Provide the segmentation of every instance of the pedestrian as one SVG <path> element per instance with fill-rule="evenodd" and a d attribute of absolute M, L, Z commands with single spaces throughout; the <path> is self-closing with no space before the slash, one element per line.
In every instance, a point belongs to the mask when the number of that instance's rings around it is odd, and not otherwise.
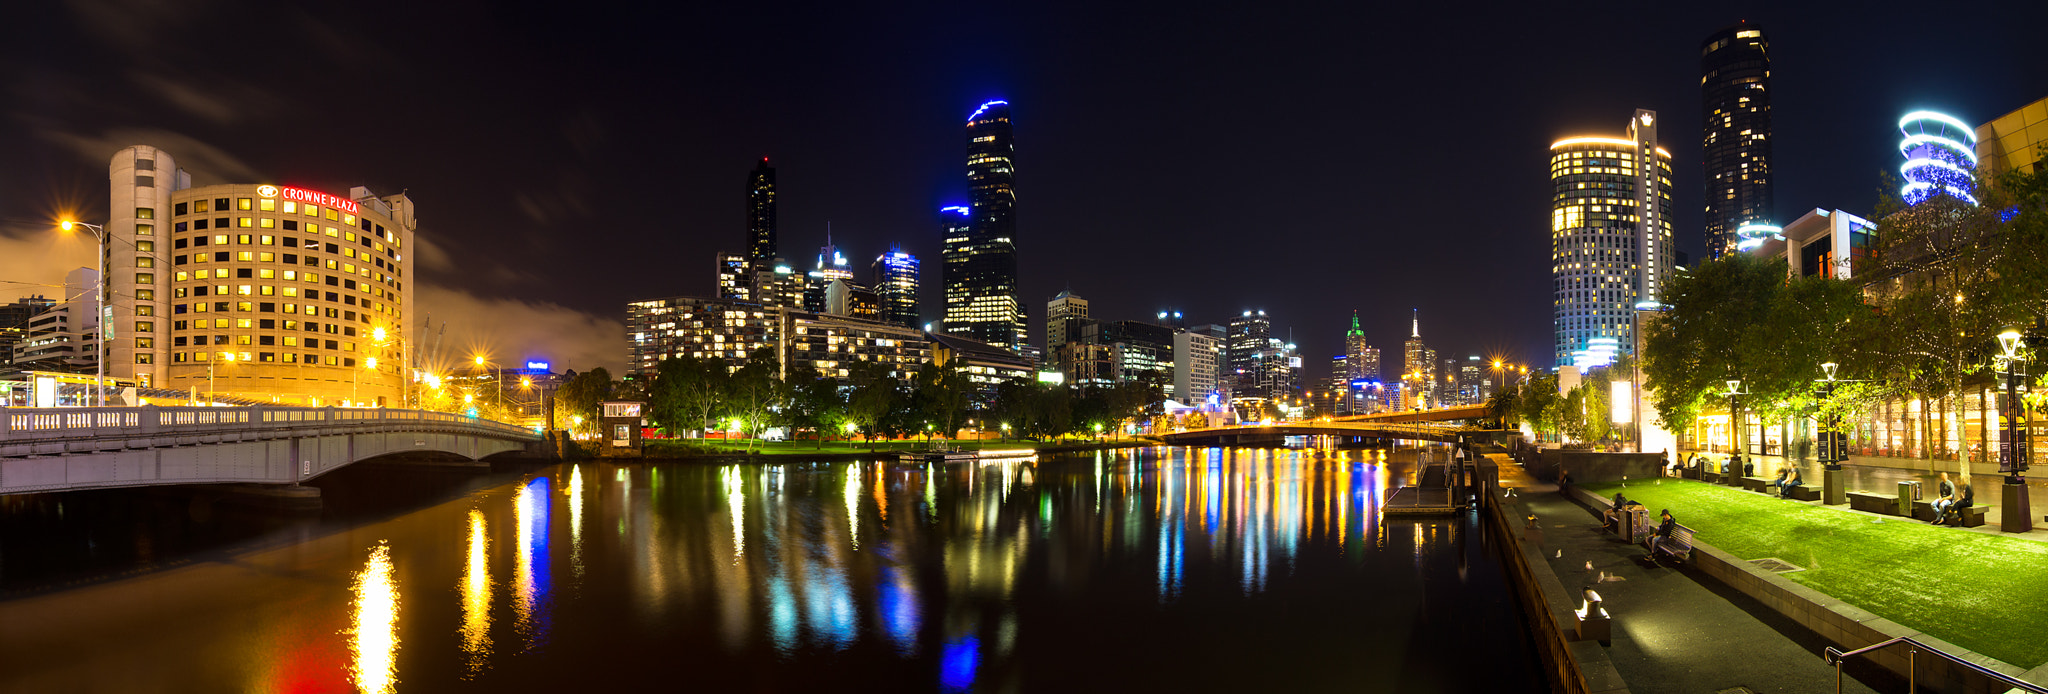
<path fill-rule="evenodd" d="M 1957 502 L 1956 486 L 1950 481 L 1946 471 L 1939 474 L 1938 486 L 1938 496 L 1930 502 L 1934 512 L 1934 516 L 1930 523 L 1937 525 L 1943 524 L 1951 507 Z"/>

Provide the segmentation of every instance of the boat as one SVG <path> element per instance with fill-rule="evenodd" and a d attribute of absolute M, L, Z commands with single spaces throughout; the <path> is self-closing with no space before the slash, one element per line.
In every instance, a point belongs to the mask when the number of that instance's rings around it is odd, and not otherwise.
<path fill-rule="evenodd" d="M 950 441 L 934 440 L 920 447 L 898 452 L 897 459 L 902 462 L 923 463 L 937 463 L 960 462 L 988 459 L 1024 458 L 1036 455 L 1036 451 L 1031 449 L 1005 449 L 987 450 L 963 448 Z"/>

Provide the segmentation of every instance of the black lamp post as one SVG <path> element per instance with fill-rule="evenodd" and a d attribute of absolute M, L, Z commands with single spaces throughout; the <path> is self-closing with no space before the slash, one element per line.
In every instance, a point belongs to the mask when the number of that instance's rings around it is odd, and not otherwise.
<path fill-rule="evenodd" d="M 1740 390 L 1741 383 L 1740 379 L 1730 379 L 1726 381 L 1727 389 L 1725 394 L 1729 401 L 1729 437 L 1731 453 L 1728 464 L 1724 466 L 1724 476 L 1723 483 L 1732 486 L 1740 486 L 1743 473 L 1739 460 L 1740 455 L 1744 452 L 1740 442 L 1741 438 L 1742 419 L 1739 414 L 1737 397 L 1747 393 Z"/>
<path fill-rule="evenodd" d="M 1999 357 L 2004 371 L 2004 399 L 2002 411 L 1999 472 L 2006 475 L 2002 497 L 2004 508 L 2000 529 L 2007 532 L 2026 532 L 2032 530 L 2030 498 L 2023 473 L 2027 468 L 2027 454 L 2026 409 L 2021 395 L 2024 388 L 2020 380 L 2024 374 L 2021 364 L 2022 335 L 2016 330 L 2008 329 L 1998 336 L 2002 353 Z"/>
<path fill-rule="evenodd" d="M 1840 431 L 1840 415 L 1832 411 L 1823 426 L 1819 458 L 1823 465 L 1823 504 L 1836 505 L 1846 502 L 1842 470 L 1842 464 L 1847 458 L 1846 435 Z M 1831 399 L 1837 383 L 1837 363 L 1829 362 L 1821 364 L 1825 377 L 1822 383 L 1824 401 Z"/>

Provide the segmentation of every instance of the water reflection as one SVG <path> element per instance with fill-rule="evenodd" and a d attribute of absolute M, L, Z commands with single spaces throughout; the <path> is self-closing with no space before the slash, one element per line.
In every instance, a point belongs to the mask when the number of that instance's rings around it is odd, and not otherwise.
<path fill-rule="evenodd" d="M 462 598 L 462 648 L 467 657 L 464 671 L 466 680 L 481 672 L 490 654 L 491 647 L 489 630 L 491 622 L 492 588 L 489 570 L 489 541 L 484 514 L 479 508 L 468 511 L 469 533 L 463 578 L 458 588 Z"/>
<path fill-rule="evenodd" d="M 351 587 L 353 595 L 349 644 L 352 660 L 349 672 L 351 681 L 359 691 L 380 694 L 394 691 L 396 683 L 396 653 L 398 646 L 397 626 L 399 602 L 388 545 L 381 543 L 372 549 L 363 569 L 357 573 Z"/>
<path fill-rule="evenodd" d="M 1516 690 L 1537 681 L 1500 571 L 1470 517 L 1417 521 L 1380 518 L 1379 505 L 1390 487 L 1411 478 L 1411 466 L 1376 452 L 1163 448 L 944 465 L 887 462 L 693 466 L 588 462 L 529 471 L 519 479 L 347 531 L 322 550 L 323 537 L 237 562 L 287 568 L 247 578 L 229 567 L 193 567 L 261 584 L 227 601 L 179 582 L 134 580 L 136 594 L 198 614 L 242 610 L 241 622 L 187 625 L 162 635 L 212 644 L 243 637 L 228 623 L 259 623 L 258 634 L 313 634 L 273 649 L 208 648 L 199 663 L 112 655 L 130 670 L 160 673 L 170 690 L 215 690 L 218 673 L 248 667 L 252 683 L 285 669 L 315 673 L 301 690 L 392 691 L 398 680 L 397 646 L 405 638 L 405 689 L 423 690 L 555 691 L 586 688 L 595 665 L 613 688 L 668 689 L 686 672 L 692 687 L 719 691 L 865 688 L 896 691 L 1129 690 Z M 52 653 L 91 653 L 123 624 L 53 640 Z M 345 668 L 279 665 L 324 649 L 352 659 Z M 408 604 L 405 624 L 397 619 L 402 580 L 429 587 Z M 555 591 L 553 565 L 567 561 L 570 590 Z M 0 671 L 0 690 L 24 689 L 20 673 Z M 297 576 L 352 577 L 348 590 Z M 1473 653 L 1485 653 L 1489 668 L 1463 667 Z M 20 648 L 0 629 L 0 653 Z"/>

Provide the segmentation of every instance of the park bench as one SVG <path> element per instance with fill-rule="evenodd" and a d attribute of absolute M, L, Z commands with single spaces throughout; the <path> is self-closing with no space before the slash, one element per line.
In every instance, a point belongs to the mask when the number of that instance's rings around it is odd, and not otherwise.
<path fill-rule="evenodd" d="M 1860 491 L 1848 491 L 1847 495 L 1853 510 L 1890 515 L 1901 515 L 1900 498 L 1897 494 L 1882 494 Z"/>
<path fill-rule="evenodd" d="M 1803 501 L 1819 501 L 1823 492 L 1822 486 L 1817 485 L 1803 484 L 1790 487 L 1789 494 L 1791 498 Z"/>
<path fill-rule="evenodd" d="M 1773 480 L 1761 477 L 1748 476 L 1741 479 L 1742 487 L 1750 491 L 1763 492 L 1773 489 L 1770 484 Z"/>
<path fill-rule="evenodd" d="M 1985 516 L 1991 506 L 1974 504 L 1961 510 L 1949 519 L 1949 525 L 1959 525 L 1963 527 L 1978 527 L 1985 524 Z M 1914 500 L 1913 505 L 1913 517 L 1924 522 L 1933 522 L 1935 513 L 1930 500 Z"/>
<path fill-rule="evenodd" d="M 1723 474 L 1712 470 L 1701 470 L 1698 479 L 1705 482 L 1713 484 L 1720 484 L 1723 479 Z"/>
<path fill-rule="evenodd" d="M 1655 553 L 1668 556 L 1681 561 L 1689 561 L 1693 548 L 1694 530 L 1682 524 L 1675 524 L 1670 536 L 1657 544 Z M 1644 542 L 1647 546 L 1647 536 Z"/>

